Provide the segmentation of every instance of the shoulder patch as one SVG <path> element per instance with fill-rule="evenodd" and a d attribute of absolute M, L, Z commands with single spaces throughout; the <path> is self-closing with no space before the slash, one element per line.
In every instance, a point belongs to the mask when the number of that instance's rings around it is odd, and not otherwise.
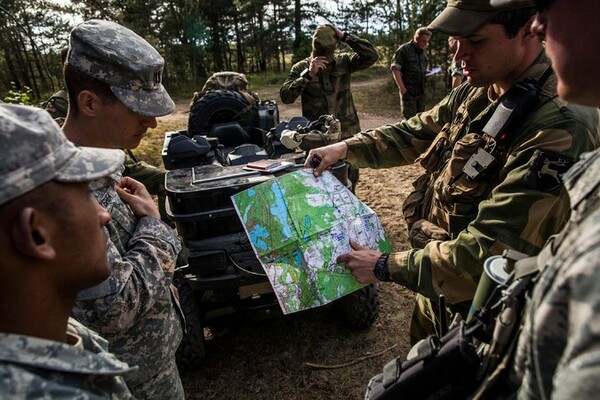
<path fill-rule="evenodd" d="M 529 186 L 533 188 L 546 191 L 554 189 L 561 185 L 563 176 L 574 163 L 573 159 L 555 153 L 538 150 L 536 150 L 531 163 L 530 162 L 529 170 L 525 178 Z"/>

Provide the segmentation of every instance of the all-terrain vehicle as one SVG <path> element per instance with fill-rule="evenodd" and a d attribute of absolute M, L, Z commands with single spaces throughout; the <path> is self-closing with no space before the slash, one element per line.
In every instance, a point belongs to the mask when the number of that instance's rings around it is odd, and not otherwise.
<path fill-rule="evenodd" d="M 217 87 L 205 90 L 193 98 L 187 130 L 166 133 L 163 150 L 163 160 L 168 172 L 165 179 L 165 188 L 167 192 L 167 213 L 174 222 L 188 252 L 186 265 L 176 270 L 174 282 L 179 291 L 181 305 L 187 321 L 187 330 L 177 354 L 178 363 L 182 369 L 198 364 L 205 358 L 204 328 L 223 315 L 242 312 L 281 314 L 277 300 L 269 281 L 255 255 L 229 196 L 264 181 L 272 179 L 274 175 L 245 170 L 244 166 L 249 162 L 262 159 L 283 158 L 295 164 L 290 169 L 275 174 L 286 173 L 303 165 L 306 152 L 290 150 L 281 144 L 281 134 L 286 129 L 312 129 L 309 121 L 300 117 L 280 122 L 277 104 L 273 101 L 260 101 L 257 96 L 247 92 L 244 77 L 234 73 L 221 73 Z M 331 308 L 349 327 L 366 328 L 373 323 L 379 312 L 379 300 L 376 285 L 371 285 L 331 303 Z M 234 88 L 226 84 L 235 81 Z M 327 134 L 318 134 L 323 138 L 327 139 Z M 323 129 L 323 124 L 312 124 Z"/>

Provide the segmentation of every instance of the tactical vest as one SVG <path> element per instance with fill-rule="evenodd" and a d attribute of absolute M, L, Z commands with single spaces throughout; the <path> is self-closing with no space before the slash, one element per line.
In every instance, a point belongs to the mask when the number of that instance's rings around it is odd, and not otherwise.
<path fill-rule="evenodd" d="M 414 189 L 403 204 L 403 212 L 409 231 L 409 239 L 413 248 L 422 248 L 433 239 L 443 241 L 453 239 L 475 219 L 478 212 L 479 203 L 488 197 L 493 189 L 501 182 L 501 167 L 504 163 L 511 147 L 513 137 L 503 134 L 495 136 L 501 128 L 511 133 L 529 114 L 553 98 L 541 94 L 540 89 L 552 72 L 548 69 L 536 83 L 530 80 L 518 83 L 500 98 L 490 104 L 485 93 L 485 88 L 476 89 L 461 103 L 452 122 L 445 124 L 431 145 L 416 161 L 425 169 L 425 173 L 413 183 Z M 529 93 L 528 104 L 520 104 L 508 113 L 504 106 L 509 96 L 519 98 L 520 94 L 511 93 L 512 89 L 526 93 L 536 90 L 535 95 Z M 508 120 L 510 128 L 499 126 Z"/>

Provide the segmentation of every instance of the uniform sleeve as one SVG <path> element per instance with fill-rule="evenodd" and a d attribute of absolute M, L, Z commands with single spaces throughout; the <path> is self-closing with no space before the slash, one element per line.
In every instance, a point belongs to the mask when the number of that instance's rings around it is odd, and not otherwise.
<path fill-rule="evenodd" d="M 443 293 L 451 305 L 473 299 L 477 283 L 482 272 L 483 261 L 490 256 L 500 254 L 506 249 L 513 249 L 531 255 L 537 254 L 551 235 L 560 231 L 569 217 L 569 202 L 567 193 L 555 172 L 551 170 L 544 170 L 550 163 L 568 159 L 575 160 L 579 154 L 594 149 L 594 134 L 581 123 L 572 119 L 557 118 L 559 122 L 535 133 L 522 143 L 516 144 L 507 159 L 500 174 L 501 181 L 493 190 L 488 198 L 480 203 L 476 218 L 452 241 L 432 241 L 423 248 L 392 254 L 388 262 L 393 280 L 430 298 L 436 298 Z"/>
<path fill-rule="evenodd" d="M 286 78 L 280 89 L 280 98 L 284 104 L 291 104 L 300 96 L 308 81 L 299 75 L 309 66 L 308 60 L 303 60 L 293 65 L 290 72 Z"/>
<path fill-rule="evenodd" d="M 350 60 L 350 66 L 351 72 L 362 70 L 371 66 L 378 60 L 379 56 L 373 45 L 369 41 L 349 35 L 346 43 L 354 52 Z"/>
<path fill-rule="evenodd" d="M 390 69 L 396 69 L 400 72 L 402 70 L 402 66 L 404 62 L 403 46 L 400 46 L 395 52 L 392 59 L 392 63 L 390 67 Z"/>
<path fill-rule="evenodd" d="M 577 244 L 571 247 L 571 253 L 577 254 L 570 265 L 565 265 L 563 271 L 567 276 L 565 285 L 558 285 L 555 280 L 553 287 L 554 292 L 561 289 L 566 302 L 563 313 L 558 316 L 548 311 L 552 306 L 557 307 L 554 302 L 543 309 L 538 309 L 535 318 L 540 331 L 536 342 L 540 350 L 544 347 L 551 349 L 557 341 L 565 341 L 563 354 L 557 355 L 557 369 L 552 378 L 552 399 L 587 399 L 596 398 L 600 392 L 600 321 L 600 248 L 599 244 L 600 230 L 600 214 L 597 210 L 588 221 L 587 227 L 577 232 Z M 555 330 L 543 328 L 551 327 L 565 315 L 568 315 L 568 331 L 563 337 L 556 337 Z M 600 204 L 596 198 L 596 207 Z"/>
<path fill-rule="evenodd" d="M 170 297 L 170 287 L 174 271 L 176 257 L 181 249 L 180 241 L 174 230 L 156 218 L 147 216 L 140 219 L 133 235 L 129 241 L 126 253 L 121 255 L 112 241 L 108 239 L 108 255 L 112 270 L 111 276 L 101 284 L 80 293 L 73 312 L 74 317 L 90 328 L 98 331 L 116 333 L 124 330 L 135 324 L 139 320 L 160 301 Z"/>
<path fill-rule="evenodd" d="M 411 164 L 427 149 L 446 123 L 450 121 L 453 110 L 456 106 L 458 98 L 464 94 L 460 91 L 454 91 L 430 110 L 417 115 L 407 120 L 362 132 L 345 141 L 348 146 L 347 161 L 358 167 L 384 168 Z"/>

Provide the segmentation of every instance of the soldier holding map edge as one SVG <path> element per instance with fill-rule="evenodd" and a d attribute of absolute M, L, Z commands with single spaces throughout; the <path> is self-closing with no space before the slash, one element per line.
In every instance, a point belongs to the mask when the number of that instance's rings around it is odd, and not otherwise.
<path fill-rule="evenodd" d="M 566 104 L 557 98 L 556 81 L 539 39 L 529 32 L 535 13 L 534 0 L 522 0 L 495 10 L 485 0 L 449 0 L 446 8 L 428 27 L 455 37 L 458 41 L 457 59 L 461 59 L 469 85 L 463 84 L 430 110 L 405 121 L 364 132 L 342 142 L 310 151 L 323 159 L 313 173 L 318 174 L 341 158 L 361 167 L 381 168 L 410 164 L 417 159 L 427 172 L 415 182 L 415 190 L 406 200 L 403 209 L 413 250 L 386 254 L 356 246 L 354 251 L 339 257 L 361 282 L 395 281 L 418 293 L 411 329 L 412 343 L 434 332 L 438 324 L 436 299 L 443 294 L 449 304 L 449 311 L 466 316 L 486 259 L 511 248 L 527 254 L 537 254 L 549 236 L 559 231 L 564 226 L 569 214 L 567 193 L 558 178 L 580 154 L 597 146 L 596 128 L 598 120 L 597 111 Z M 481 133 L 507 92 L 523 79 L 530 79 L 542 88 L 535 95 L 537 105 L 507 131 L 510 135 L 493 137 Z M 464 174 L 463 169 L 469 160 L 479 163 L 486 153 L 492 155 L 493 160 L 484 174 Z"/>

